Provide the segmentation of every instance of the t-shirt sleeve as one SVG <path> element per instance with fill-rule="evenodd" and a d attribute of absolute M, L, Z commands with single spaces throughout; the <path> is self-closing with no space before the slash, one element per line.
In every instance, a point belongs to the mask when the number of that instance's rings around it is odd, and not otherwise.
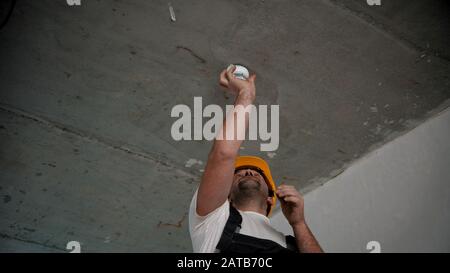
<path fill-rule="evenodd" d="M 192 242 L 194 252 L 198 252 L 207 253 L 216 252 L 216 247 L 219 241 L 229 216 L 229 201 L 227 200 L 219 207 L 205 216 L 198 215 L 196 211 L 198 189 L 197 189 L 191 201 L 189 212 L 189 230 Z"/>

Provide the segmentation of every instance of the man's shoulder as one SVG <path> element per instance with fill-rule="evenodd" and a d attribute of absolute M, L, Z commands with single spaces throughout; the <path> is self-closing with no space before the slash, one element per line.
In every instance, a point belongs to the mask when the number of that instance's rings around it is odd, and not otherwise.
<path fill-rule="evenodd" d="M 205 216 L 201 216 L 197 214 L 196 209 L 196 203 L 197 191 L 193 197 L 190 207 L 189 212 L 189 231 L 193 246 L 194 252 L 214 252 L 222 234 L 224 228 L 229 216 L 229 207 L 230 205 L 228 199 L 219 207 Z"/>
<path fill-rule="evenodd" d="M 202 216 L 198 215 L 196 210 L 197 202 L 197 197 L 198 189 L 194 195 L 192 199 L 189 211 L 190 228 L 193 229 L 205 224 L 214 225 L 221 225 L 225 223 L 222 223 L 224 219 L 228 219 L 229 215 L 229 208 L 230 204 L 228 200 L 227 200 L 220 206 L 211 212 L 206 215 Z"/>

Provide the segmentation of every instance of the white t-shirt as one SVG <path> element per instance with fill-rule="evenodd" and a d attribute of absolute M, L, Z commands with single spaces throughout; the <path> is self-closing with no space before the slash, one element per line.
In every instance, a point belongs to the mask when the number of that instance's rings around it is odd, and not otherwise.
<path fill-rule="evenodd" d="M 196 212 L 197 195 L 198 189 L 195 193 L 191 202 L 189 213 L 189 230 L 193 246 L 193 252 L 210 253 L 217 252 L 216 247 L 222 235 L 224 228 L 229 216 L 230 202 L 227 200 L 219 207 L 205 216 L 199 216 Z M 242 223 L 239 233 L 263 239 L 271 240 L 279 244 L 284 247 L 286 247 L 285 235 L 282 233 L 276 230 L 271 226 L 269 218 L 259 213 L 248 211 L 239 211 L 242 217 Z"/>

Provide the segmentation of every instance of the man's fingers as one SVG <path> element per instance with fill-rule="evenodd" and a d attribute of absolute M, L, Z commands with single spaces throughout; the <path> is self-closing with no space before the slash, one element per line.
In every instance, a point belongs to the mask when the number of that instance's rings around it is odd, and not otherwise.
<path fill-rule="evenodd" d="M 282 184 L 283 185 L 278 186 L 278 188 L 276 189 L 281 190 L 296 190 L 294 186 Z"/>
<path fill-rule="evenodd" d="M 285 198 L 284 197 L 284 201 L 290 203 L 295 203 L 299 201 L 299 199 L 293 196 L 289 196 Z"/>
<path fill-rule="evenodd" d="M 300 202 L 300 198 L 296 196 L 287 196 L 279 199 L 283 203 L 294 203 L 296 204 Z"/>
<path fill-rule="evenodd" d="M 280 191 L 280 189 L 276 191 L 276 193 L 279 197 L 283 197 L 286 196 L 287 192 L 286 191 L 281 189 Z"/>
<path fill-rule="evenodd" d="M 229 84 L 228 80 L 226 76 L 227 71 L 225 70 L 223 70 L 220 74 L 219 80 L 219 84 L 224 87 L 227 88 L 228 88 L 228 84 Z"/>
<path fill-rule="evenodd" d="M 293 187 L 279 187 L 277 191 L 276 192 L 279 196 L 294 195 L 300 196 L 300 193 Z"/>
<path fill-rule="evenodd" d="M 295 196 L 299 197 L 299 194 L 295 192 L 287 191 L 280 191 L 278 192 L 277 193 L 278 197 L 281 198 L 287 197 L 290 196 Z"/>
<path fill-rule="evenodd" d="M 256 79 L 256 74 L 252 74 L 249 78 L 248 80 L 252 83 L 254 83 Z"/>
<path fill-rule="evenodd" d="M 234 78 L 234 74 L 233 73 L 235 70 L 236 68 L 233 64 L 231 68 L 227 68 L 226 71 L 226 77 L 228 81 Z"/>
<path fill-rule="evenodd" d="M 295 189 L 295 187 L 291 185 L 284 184 L 280 184 L 282 185 L 278 186 L 279 189 L 291 188 Z"/>
<path fill-rule="evenodd" d="M 276 193 L 279 197 L 283 197 L 287 195 L 287 192 L 284 190 L 277 190 Z"/>
<path fill-rule="evenodd" d="M 286 185 L 282 185 L 278 187 L 276 192 L 278 196 L 279 195 L 283 196 L 290 195 L 295 195 L 301 197 L 301 195 L 296 189 L 294 186 Z"/>

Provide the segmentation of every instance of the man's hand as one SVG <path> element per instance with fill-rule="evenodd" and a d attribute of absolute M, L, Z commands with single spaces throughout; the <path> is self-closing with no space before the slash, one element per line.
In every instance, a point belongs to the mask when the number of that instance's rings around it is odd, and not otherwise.
<path fill-rule="evenodd" d="M 288 185 L 280 185 L 277 190 L 276 193 L 280 201 L 282 210 L 290 225 L 293 226 L 304 223 L 305 222 L 304 211 L 304 202 L 303 198 L 300 194 L 295 188 L 294 186 Z"/>
<path fill-rule="evenodd" d="M 219 80 L 220 85 L 226 88 L 232 92 L 236 95 L 240 95 L 243 92 L 251 96 L 254 101 L 255 95 L 255 89 L 256 91 L 255 84 L 256 74 L 252 74 L 247 80 L 242 80 L 235 77 L 233 73 L 236 68 L 234 65 L 231 69 L 226 69 L 221 72 Z"/>
<path fill-rule="evenodd" d="M 280 185 L 277 189 L 276 193 L 280 201 L 283 213 L 292 227 L 296 240 L 299 251 L 303 253 L 319 253 L 324 252 L 310 230 L 306 223 L 304 213 L 304 202 L 303 198 L 299 192 L 293 186 L 287 185 Z"/>

